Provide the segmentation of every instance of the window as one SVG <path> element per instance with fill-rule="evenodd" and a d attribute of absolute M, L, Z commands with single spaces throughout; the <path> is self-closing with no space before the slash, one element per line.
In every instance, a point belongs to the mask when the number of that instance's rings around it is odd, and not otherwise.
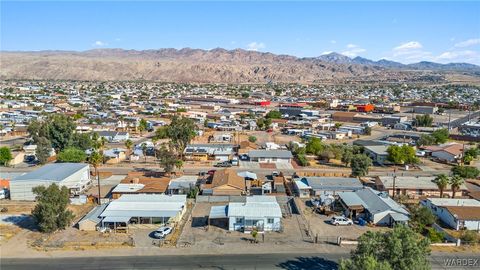
<path fill-rule="evenodd" d="M 268 218 L 267 221 L 268 224 L 273 224 L 274 223 L 274 219 L 272 218 Z"/>
<path fill-rule="evenodd" d="M 243 218 L 239 217 L 236 218 L 236 223 L 243 223 Z"/>

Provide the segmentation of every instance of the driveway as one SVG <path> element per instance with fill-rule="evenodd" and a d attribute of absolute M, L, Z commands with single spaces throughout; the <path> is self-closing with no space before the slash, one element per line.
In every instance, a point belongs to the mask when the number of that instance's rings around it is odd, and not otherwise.
<path fill-rule="evenodd" d="M 135 243 L 135 247 L 146 248 L 150 248 L 153 246 L 152 243 L 155 239 L 151 235 L 154 230 L 155 229 L 133 229 L 129 231 L 133 233 L 133 238 Z"/>

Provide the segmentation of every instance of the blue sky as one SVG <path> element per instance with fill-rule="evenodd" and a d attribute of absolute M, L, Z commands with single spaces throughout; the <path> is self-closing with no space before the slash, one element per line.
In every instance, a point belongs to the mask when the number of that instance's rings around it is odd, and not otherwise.
<path fill-rule="evenodd" d="M 113 1 L 100 2 L 88 1 L 79 2 L 67 1 L 45 2 L 1 1 L 1 50 L 87 50 L 97 48 L 152 49 L 172 47 L 177 48 L 186 47 L 208 49 L 219 47 L 230 49 L 239 48 L 299 56 L 316 56 L 333 51 L 353 57 L 360 56 L 376 60 L 383 58 L 409 63 L 423 60 L 441 62 L 467 62 L 480 64 L 480 2 L 359 2 L 215 2 L 169 2 L 149 1 L 145 2 Z"/>

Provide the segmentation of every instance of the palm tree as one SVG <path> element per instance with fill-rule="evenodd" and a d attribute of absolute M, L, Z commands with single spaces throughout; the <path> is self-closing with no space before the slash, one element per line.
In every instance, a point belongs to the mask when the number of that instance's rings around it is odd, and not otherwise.
<path fill-rule="evenodd" d="M 100 153 L 96 151 L 93 151 L 88 159 L 88 163 L 95 169 L 95 174 L 97 178 L 98 192 L 98 204 L 100 204 L 101 193 L 100 186 L 100 180 L 98 171 L 98 167 L 103 163 L 103 154 Z"/>
<path fill-rule="evenodd" d="M 131 161 L 130 154 L 131 156 L 131 150 L 133 146 L 133 142 L 129 139 L 128 138 L 125 142 L 125 147 L 127 148 L 129 161 Z"/>
<path fill-rule="evenodd" d="M 454 176 L 450 178 L 449 184 L 451 185 L 452 193 L 452 198 L 455 198 L 455 195 L 458 190 L 459 190 L 460 186 L 464 183 L 464 179 L 461 176 L 455 175 Z"/>
<path fill-rule="evenodd" d="M 433 182 L 435 183 L 440 191 L 440 198 L 443 198 L 443 193 L 444 191 L 447 187 L 449 183 L 449 178 L 444 174 L 440 174 L 435 178 Z"/>
<path fill-rule="evenodd" d="M 147 161 L 147 147 L 146 143 L 144 143 L 140 146 L 142 147 L 142 151 L 144 158 L 144 163 L 148 162 Z"/>
<path fill-rule="evenodd" d="M 153 137 L 152 139 L 154 154 L 155 159 L 157 159 L 156 148 L 156 144 L 158 140 L 156 137 Z"/>

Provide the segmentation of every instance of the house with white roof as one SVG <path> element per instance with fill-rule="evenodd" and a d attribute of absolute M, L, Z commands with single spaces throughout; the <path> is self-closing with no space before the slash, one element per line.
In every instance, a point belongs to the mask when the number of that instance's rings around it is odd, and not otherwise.
<path fill-rule="evenodd" d="M 273 196 L 251 196 L 246 198 L 246 202 L 231 202 L 225 206 L 213 206 L 210 212 L 209 219 L 228 219 L 228 229 L 231 231 L 242 231 L 247 233 L 257 229 L 258 232 L 271 231 L 281 231 L 281 222 L 282 214 L 281 209 L 275 197 Z"/>
<path fill-rule="evenodd" d="M 463 229 L 480 231 L 480 200 L 472 199 L 429 198 L 429 199 L 422 201 L 421 204 L 431 210 L 433 214 L 439 218 L 443 223 L 456 230 L 459 230 Z"/>
<path fill-rule="evenodd" d="M 102 228 L 110 228 L 115 230 L 120 228 L 124 229 L 133 224 L 163 224 L 174 223 L 180 220 L 186 211 L 186 195 L 145 194 L 124 194 L 119 198 L 109 203 L 105 209 L 100 215 Z"/>

